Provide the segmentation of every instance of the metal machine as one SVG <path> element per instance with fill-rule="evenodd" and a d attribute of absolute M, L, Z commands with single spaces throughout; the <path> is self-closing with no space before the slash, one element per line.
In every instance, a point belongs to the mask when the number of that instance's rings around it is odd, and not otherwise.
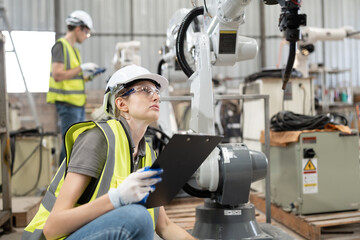
<path fill-rule="evenodd" d="M 187 77 L 182 70 L 177 60 L 176 55 L 176 39 L 179 28 L 184 17 L 189 13 L 190 9 L 182 8 L 176 11 L 171 18 L 167 30 L 167 36 L 165 45 L 163 45 L 159 51 L 160 56 L 161 54 L 161 59 L 158 64 L 157 73 L 166 77 L 171 84 L 170 90 L 174 84 L 185 84 L 187 88 Z M 172 134 L 178 131 L 178 128 L 176 120 L 174 111 L 171 103 L 166 101 L 160 101 L 160 107 L 161 109 L 159 118 L 158 123 L 159 128 L 171 138 Z M 187 39 L 190 43 L 194 35 L 194 30 L 199 29 L 198 22 L 197 23 L 193 23 L 193 27 L 187 30 Z M 165 92 L 162 92 L 162 97 L 166 97 L 170 95 L 170 91 L 166 90 Z M 187 54 L 186 58 L 194 64 L 190 54 Z"/>
<path fill-rule="evenodd" d="M 116 44 L 115 52 L 113 60 L 113 64 L 116 71 L 117 70 L 128 65 L 133 64 L 140 65 L 141 63 L 140 50 L 140 42 L 138 41 L 130 41 L 128 42 L 120 42 Z"/>
<path fill-rule="evenodd" d="M 240 92 L 247 94 L 269 94 L 269 115 L 270 117 L 283 110 L 292 111 L 292 112 L 307 115 L 314 115 L 315 111 L 315 106 L 313 84 L 313 80 L 310 78 L 292 78 L 290 82 L 287 85 L 283 93 L 278 91 L 282 84 L 282 78 L 261 78 L 249 83 L 243 84 L 240 85 Z M 242 138 L 244 143 L 250 148 L 254 150 L 261 151 L 260 137 L 265 125 L 263 113 L 257 109 L 263 109 L 264 104 L 261 100 L 255 99 L 253 100 L 247 100 L 243 102 L 242 107 L 244 113 L 241 120 L 242 130 Z M 252 188 L 260 192 L 264 192 L 265 184 L 261 181 L 253 184 Z"/>
<path fill-rule="evenodd" d="M 162 75 L 166 77 L 171 83 L 178 82 L 187 82 L 187 77 L 182 70 L 176 58 L 176 40 L 178 31 L 182 21 L 191 9 L 181 8 L 174 12 L 169 22 L 166 35 L 167 35 L 166 42 L 159 51 L 161 58 L 158 67 L 157 73 Z M 192 26 L 187 31 L 187 37 L 186 35 L 187 42 L 191 43 L 192 39 L 194 36 L 194 32 L 199 30 L 199 22 L 192 22 Z M 193 65 L 194 63 L 191 57 L 190 53 L 185 53 L 188 61 Z"/>
<path fill-rule="evenodd" d="M 349 38 L 360 39 L 360 35 L 358 31 L 355 31 L 351 26 L 345 26 L 341 28 L 328 28 L 306 27 L 302 28 L 302 37 L 298 44 L 298 48 L 296 54 L 294 65 L 294 69 L 295 68 L 302 73 L 304 78 L 309 77 L 309 67 L 308 58 L 309 54 L 313 52 L 315 48 L 313 44 L 319 41 L 341 41 L 345 39 L 345 38 Z"/>
<path fill-rule="evenodd" d="M 281 78 L 267 77 L 239 86 L 241 92 L 246 89 L 244 93 L 249 94 L 270 94 L 270 117 L 281 111 L 286 110 L 306 115 L 311 115 L 315 114 L 315 101 L 313 79 L 309 77 L 309 56 L 315 49 L 313 44 L 319 41 L 340 41 L 349 38 L 360 39 L 360 34 L 351 27 L 347 26 L 340 28 L 319 28 L 306 26 L 301 29 L 301 38 L 298 42 L 294 64 L 294 68 L 302 74 L 302 78 L 293 78 L 286 88 L 282 96 L 277 90 L 281 84 Z M 264 128 L 263 118 L 254 110 L 262 107 L 263 103 L 258 100 L 245 101 L 243 107 L 244 111 L 243 128 L 243 137 L 244 141 L 250 148 L 260 151 L 261 145 L 259 141 L 260 137 L 260 133 Z M 258 183 L 253 184 L 252 188 L 260 191 L 264 191 L 264 183 Z M 277 171 L 273 165 L 271 171 Z M 321 91 L 326 91 L 324 87 Z M 325 96 L 325 92 L 321 95 Z M 279 148 L 284 150 L 286 148 Z M 325 103 L 324 101 L 323 108 Z"/>
<path fill-rule="evenodd" d="M 244 8 L 249 4 L 251 0 L 229 0 L 221 1 L 213 0 L 206 2 L 206 7 L 197 7 L 193 9 L 186 15 L 177 31 L 172 32 L 176 35 L 176 50 L 177 60 L 181 68 L 189 78 L 191 97 L 191 109 L 190 130 L 200 134 L 215 134 L 214 113 L 214 99 L 212 83 L 212 65 L 221 66 L 232 66 L 237 62 L 254 58 L 257 53 L 258 47 L 255 39 L 240 36 L 238 29 L 240 25 L 244 23 Z M 206 198 L 204 206 L 196 207 L 196 222 L 192 234 L 199 239 L 273 239 L 270 235 L 263 232 L 255 220 L 255 210 L 253 205 L 248 203 L 251 183 L 265 177 L 267 170 L 267 158 L 263 153 L 250 150 L 243 143 L 231 143 L 227 144 L 220 144 L 208 157 L 198 170 L 196 180 L 201 189 L 186 184 L 183 189 L 191 195 L 199 197 Z M 267 4 L 281 4 L 282 12 L 279 24 L 280 30 L 285 31 L 287 38 L 291 43 L 291 50 L 294 54 L 290 54 L 287 68 L 284 73 L 283 89 L 285 87 L 292 68 L 293 61 L 295 56 L 295 47 L 299 37 L 299 25 L 305 23 L 305 15 L 299 15 L 300 1 L 263 1 Z M 197 22 L 203 14 L 200 25 L 204 29 L 192 33 L 190 39 L 186 34 L 192 22 Z M 185 35 L 186 37 L 186 47 L 194 60 L 196 71 L 192 70 L 186 58 L 184 51 Z"/>
<path fill-rule="evenodd" d="M 57 153 L 60 152 L 59 145 L 59 139 L 55 133 L 40 133 L 29 130 L 30 133 L 23 133 L 20 131 L 17 133 L 11 133 L 10 138 L 12 146 L 13 156 L 11 164 L 11 172 L 12 176 L 11 183 L 11 190 L 13 195 L 18 196 L 26 196 L 30 194 L 39 195 L 46 190 L 56 172 L 57 164 Z"/>
<path fill-rule="evenodd" d="M 355 132 L 351 134 L 346 134 L 339 132 L 309 132 L 300 134 L 299 141 L 295 143 L 290 143 L 285 147 L 280 147 L 271 146 L 270 150 L 271 162 L 271 197 L 272 201 L 287 210 L 299 214 L 308 214 L 340 211 L 355 210 L 359 209 L 360 205 L 360 192 L 359 163 L 358 134 Z"/>

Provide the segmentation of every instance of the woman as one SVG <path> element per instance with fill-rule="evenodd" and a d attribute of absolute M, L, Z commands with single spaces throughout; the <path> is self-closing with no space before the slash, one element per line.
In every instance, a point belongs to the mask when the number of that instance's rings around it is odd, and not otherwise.
<path fill-rule="evenodd" d="M 167 80 L 161 76 L 154 74 L 143 68 L 135 65 L 131 65 L 123 68 L 114 73 L 108 82 L 104 99 L 104 111 L 116 119 L 98 123 L 86 122 L 73 125 L 68 129 L 65 138 L 67 156 L 50 185 L 37 214 L 31 222 L 25 229 L 23 239 L 56 239 L 60 238 L 73 239 L 153 239 L 154 229 L 163 239 L 194 239 L 191 235 L 169 220 L 163 207 L 156 209 L 147 209 L 138 203 L 144 203 L 149 193 L 155 189 L 155 184 L 162 180 L 160 176 L 162 169 L 149 171 L 148 167 L 155 159 L 154 154 L 144 139 L 145 132 L 150 123 L 157 121 L 159 114 L 159 94 L 160 88 L 166 88 L 168 84 Z"/>

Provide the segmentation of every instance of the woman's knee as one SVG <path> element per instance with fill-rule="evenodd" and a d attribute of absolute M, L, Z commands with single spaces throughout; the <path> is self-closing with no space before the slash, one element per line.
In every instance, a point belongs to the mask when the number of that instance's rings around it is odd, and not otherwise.
<path fill-rule="evenodd" d="M 94 238 L 98 235 L 103 237 L 107 234 L 110 236 L 121 236 L 121 239 L 133 239 L 152 240 L 154 233 L 152 218 L 146 208 L 140 205 L 128 205 L 113 210 L 107 213 L 95 220 L 91 222 L 78 231 L 71 235 L 72 239 L 84 239 L 84 237 L 78 237 L 81 236 L 91 236 Z"/>
<path fill-rule="evenodd" d="M 131 226 L 140 226 L 145 228 L 148 227 L 152 229 L 153 229 L 153 221 L 151 216 L 145 207 L 141 205 L 136 204 L 132 204 L 130 205 L 126 205 L 112 211 L 111 216 L 112 214 L 112 219 L 118 222 L 118 224 L 123 224 Z"/>
<path fill-rule="evenodd" d="M 151 226 L 152 229 L 153 223 L 151 216 L 145 207 L 141 205 L 135 204 L 134 205 L 130 205 L 127 207 L 130 207 L 133 218 L 136 223 L 141 223 L 142 226 Z"/>
<path fill-rule="evenodd" d="M 151 216 L 145 207 L 141 205 L 133 204 L 134 205 L 130 205 L 122 207 L 121 208 L 127 212 L 131 213 L 126 220 L 126 222 L 124 226 L 131 234 L 133 239 L 153 239 L 154 230 L 153 225 L 153 221 Z"/>

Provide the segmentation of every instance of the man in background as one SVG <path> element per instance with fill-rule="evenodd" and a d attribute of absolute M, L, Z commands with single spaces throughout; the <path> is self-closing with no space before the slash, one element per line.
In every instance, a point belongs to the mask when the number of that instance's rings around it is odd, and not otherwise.
<path fill-rule="evenodd" d="M 82 63 L 80 52 L 75 46 L 76 43 L 80 44 L 90 37 L 90 32 L 93 28 L 93 24 L 92 19 L 89 14 L 81 10 L 76 10 L 69 15 L 66 19 L 67 31 L 65 36 L 58 39 L 52 48 L 52 59 L 50 76 L 49 89 L 47 96 L 47 102 L 55 104 L 60 122 L 60 126 L 63 140 L 66 131 L 72 124 L 86 120 L 85 119 L 85 105 L 86 101 L 85 88 L 85 82 L 92 79 L 99 68 L 97 64 L 93 63 Z M 65 147 L 63 143 L 60 155 L 59 165 L 65 157 Z"/>

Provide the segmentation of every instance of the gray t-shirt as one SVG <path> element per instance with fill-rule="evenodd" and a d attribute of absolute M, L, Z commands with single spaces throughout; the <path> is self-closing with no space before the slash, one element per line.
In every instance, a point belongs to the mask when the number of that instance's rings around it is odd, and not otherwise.
<path fill-rule="evenodd" d="M 70 156 L 70 160 L 68 168 L 68 172 L 83 174 L 92 177 L 89 184 L 82 195 L 78 201 L 79 204 L 83 204 L 88 202 L 93 194 L 95 190 L 97 183 L 105 163 L 107 159 L 107 142 L 105 137 L 101 129 L 97 127 L 95 127 L 80 134 L 76 140 L 73 146 Z M 137 157 L 135 162 L 133 156 L 132 159 L 134 166 L 134 171 L 136 171 L 138 167 L 139 159 L 145 156 L 146 150 L 146 144 L 144 136 L 139 143 Z M 134 150 L 135 146 L 130 134 L 130 129 L 125 119 L 121 117 L 120 121 L 127 135 L 130 146 L 131 146 Z"/>
<path fill-rule="evenodd" d="M 64 59 L 63 44 L 62 42 L 56 42 L 52 48 L 51 52 L 52 56 L 52 63 L 56 62 L 59 63 L 64 63 Z M 75 49 L 74 47 L 75 55 L 76 53 Z M 78 57 L 77 55 L 76 57 Z"/>
<path fill-rule="evenodd" d="M 96 179 L 100 176 L 101 172 L 106 161 L 107 153 L 107 142 L 105 137 L 101 129 L 96 127 L 81 133 L 77 139 L 76 139 L 71 152 L 69 165 L 68 168 L 68 172 L 78 173 L 89 176 Z M 133 158 L 133 163 L 137 163 L 139 159 L 145 156 L 146 149 L 145 144 L 145 138 L 142 138 L 139 144 L 137 158 L 135 162 Z M 125 119 L 121 118 L 120 120 L 128 137 L 129 143 L 133 150 L 135 147 L 133 141 L 130 134 L 130 129 Z M 137 168 L 137 164 L 134 164 L 134 172 Z"/>
<path fill-rule="evenodd" d="M 79 135 L 74 144 L 72 150 L 70 157 L 70 160 L 68 168 L 68 172 L 80 173 L 94 178 L 98 178 L 104 165 L 106 160 L 107 150 L 107 143 L 104 135 L 101 129 L 97 127 L 95 127 Z"/>
<path fill-rule="evenodd" d="M 63 48 L 63 44 L 60 42 L 56 42 L 52 48 L 51 52 L 52 56 L 52 62 L 64 63 L 64 57 Z"/>

